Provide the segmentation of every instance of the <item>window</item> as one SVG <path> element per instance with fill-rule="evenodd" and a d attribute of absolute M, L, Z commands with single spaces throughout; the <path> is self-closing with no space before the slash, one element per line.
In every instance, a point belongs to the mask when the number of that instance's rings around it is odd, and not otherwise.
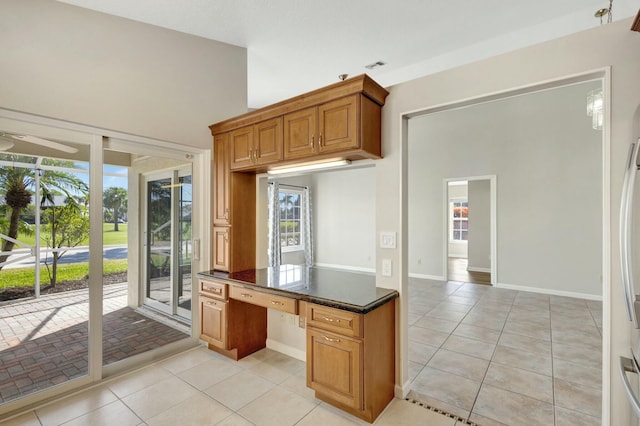
<path fill-rule="evenodd" d="M 302 228 L 301 211 L 303 192 L 298 190 L 281 188 L 279 191 L 280 213 L 280 237 L 281 249 L 283 252 L 290 251 L 298 251 L 304 249 L 301 236 Z"/>
<path fill-rule="evenodd" d="M 461 200 L 457 201 L 450 202 L 450 220 L 451 240 L 456 241 L 467 241 L 468 237 L 468 202 L 465 200 Z"/>

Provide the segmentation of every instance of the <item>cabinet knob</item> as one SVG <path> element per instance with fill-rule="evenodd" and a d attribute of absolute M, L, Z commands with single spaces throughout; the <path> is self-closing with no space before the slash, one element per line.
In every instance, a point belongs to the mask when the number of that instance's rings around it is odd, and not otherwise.
<path fill-rule="evenodd" d="M 336 342 L 336 343 L 340 342 L 340 339 L 333 339 L 326 336 L 323 336 L 323 338 L 327 341 L 332 342 Z"/>

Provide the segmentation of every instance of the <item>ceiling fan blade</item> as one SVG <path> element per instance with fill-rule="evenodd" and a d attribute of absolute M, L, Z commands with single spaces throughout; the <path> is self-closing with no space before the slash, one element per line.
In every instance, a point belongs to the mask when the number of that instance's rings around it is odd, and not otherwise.
<path fill-rule="evenodd" d="M 72 147 L 59 143 L 33 136 L 28 135 L 8 134 L 7 135 L 14 139 L 31 143 L 37 144 L 53 149 L 64 152 L 73 154 L 78 152 L 77 148 Z"/>
<path fill-rule="evenodd" d="M 4 151 L 9 149 L 13 147 L 14 145 L 14 143 L 9 141 L 7 141 L 0 139 L 0 151 Z"/>

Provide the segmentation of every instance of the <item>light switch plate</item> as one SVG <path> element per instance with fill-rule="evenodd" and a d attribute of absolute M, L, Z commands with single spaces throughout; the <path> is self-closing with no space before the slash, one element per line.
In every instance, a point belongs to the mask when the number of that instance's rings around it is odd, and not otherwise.
<path fill-rule="evenodd" d="M 380 232 L 380 244 L 379 242 L 380 248 L 396 249 L 396 233 L 394 232 L 390 232 L 382 231 L 384 232 Z"/>

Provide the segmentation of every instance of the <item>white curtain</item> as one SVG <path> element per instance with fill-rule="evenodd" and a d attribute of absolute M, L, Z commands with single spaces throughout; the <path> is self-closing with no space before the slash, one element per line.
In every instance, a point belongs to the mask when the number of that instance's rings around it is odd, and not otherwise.
<path fill-rule="evenodd" d="M 303 234 L 301 235 L 302 241 L 301 241 L 304 248 L 305 262 L 306 266 L 313 266 L 314 261 L 313 261 L 312 216 L 312 207 L 311 196 L 309 187 L 305 187 L 303 191 L 304 193 L 301 209 L 301 220 L 303 224 Z"/>
<path fill-rule="evenodd" d="M 279 182 L 269 182 L 268 185 L 268 239 L 268 266 L 278 270 L 281 263 L 280 227 L 280 213 L 279 190 Z"/>

